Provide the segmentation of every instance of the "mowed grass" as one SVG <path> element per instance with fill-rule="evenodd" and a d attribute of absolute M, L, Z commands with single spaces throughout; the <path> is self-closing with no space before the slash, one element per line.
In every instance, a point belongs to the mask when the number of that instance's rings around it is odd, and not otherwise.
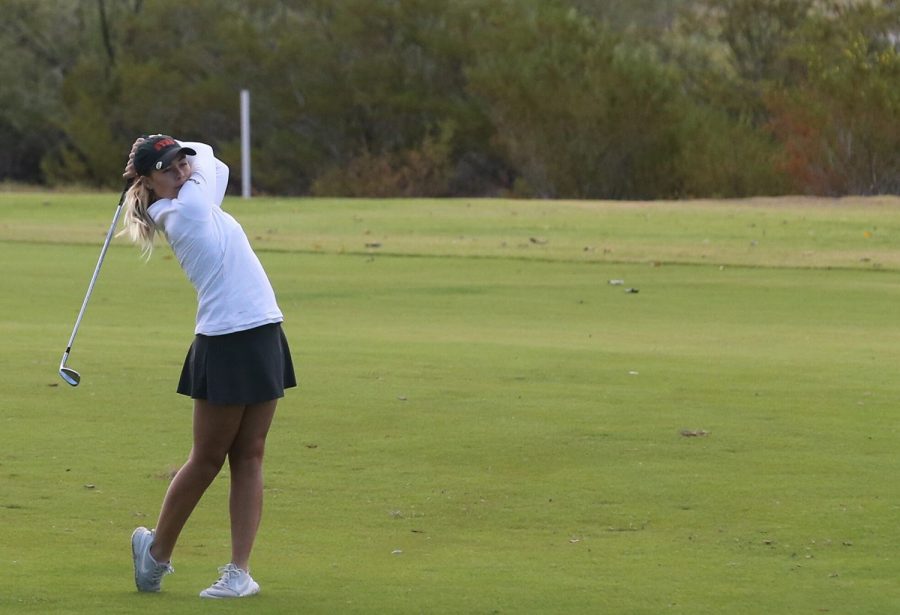
<path fill-rule="evenodd" d="M 265 516 L 252 563 L 263 593 L 249 602 L 208 604 L 196 597 L 228 558 L 227 469 L 201 502 L 183 535 L 161 595 L 138 595 L 133 588 L 128 539 L 136 524 L 153 524 L 171 472 L 182 463 L 190 445 L 190 402 L 173 391 L 193 327 L 194 294 L 165 245 L 146 264 L 120 239 L 111 248 L 69 362 L 84 378 L 78 389 L 67 387 L 55 373 L 115 206 L 116 194 L 0 194 L 0 256 L 5 264 L 0 297 L 0 435 L 0 613 L 262 612 L 267 613 L 891 613 L 900 611 L 898 444 L 900 259 L 894 246 L 900 229 L 900 203 L 895 199 L 832 201 L 790 200 L 634 204 L 503 201 L 226 200 L 251 237 L 278 293 L 302 386 L 283 399 L 268 445 Z"/>

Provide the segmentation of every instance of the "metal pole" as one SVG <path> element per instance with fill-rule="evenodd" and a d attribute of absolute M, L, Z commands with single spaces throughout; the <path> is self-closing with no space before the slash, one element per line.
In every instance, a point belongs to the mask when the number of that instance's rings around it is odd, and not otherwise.
<path fill-rule="evenodd" d="M 240 93 L 240 111 L 241 133 L 241 164 L 242 198 L 250 198 L 251 194 L 250 146 L 250 92 L 246 89 L 242 89 Z"/>

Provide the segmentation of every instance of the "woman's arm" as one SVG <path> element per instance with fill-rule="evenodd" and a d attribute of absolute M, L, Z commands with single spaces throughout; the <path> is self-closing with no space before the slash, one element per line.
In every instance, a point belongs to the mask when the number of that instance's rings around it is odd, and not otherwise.
<path fill-rule="evenodd" d="M 192 165 L 192 178 L 196 178 L 200 184 L 207 187 L 206 193 L 211 196 L 213 204 L 220 207 L 224 198 L 227 187 L 229 175 L 229 168 L 225 163 L 215 157 L 212 148 L 206 144 L 193 142 L 181 142 L 183 146 L 192 148 L 197 152 L 197 156 L 190 156 L 189 159 Z"/>
<path fill-rule="evenodd" d="M 182 146 L 190 148 L 197 152 L 196 155 L 188 156 L 192 169 L 191 179 L 196 183 L 209 190 L 214 194 L 216 186 L 216 169 L 214 153 L 211 147 L 206 144 L 195 142 L 179 142 Z"/>
<path fill-rule="evenodd" d="M 177 199 L 180 203 L 183 213 L 189 216 L 195 209 L 198 215 L 204 215 L 211 206 L 220 206 L 227 186 L 227 167 L 225 167 L 224 181 L 219 181 L 223 176 L 217 160 L 214 156 L 212 148 L 208 145 L 196 142 L 179 142 L 183 146 L 191 148 L 198 153 L 187 157 L 192 169 L 190 178 L 180 189 Z"/>
<path fill-rule="evenodd" d="M 215 160 L 216 170 L 216 197 L 214 200 L 215 204 L 221 208 L 222 202 L 224 198 L 228 183 L 229 173 L 229 167 L 222 161 L 216 158 Z"/>

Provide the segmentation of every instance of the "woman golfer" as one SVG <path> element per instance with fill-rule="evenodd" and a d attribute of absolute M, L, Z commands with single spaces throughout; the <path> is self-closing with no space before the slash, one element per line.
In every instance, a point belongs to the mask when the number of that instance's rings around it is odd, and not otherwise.
<path fill-rule="evenodd" d="M 238 222 L 221 208 L 228 177 L 228 166 L 216 159 L 210 146 L 199 143 L 182 143 L 164 134 L 135 140 L 124 175 L 134 179 L 125 199 L 124 231 L 149 254 L 156 231 L 162 231 L 198 295 L 195 336 L 184 363 L 177 391 L 193 398 L 193 444 L 189 457 L 169 485 L 155 529 L 137 528 L 131 538 L 137 590 L 144 592 L 159 592 L 163 575 L 174 572 L 169 561 L 181 531 L 201 497 L 228 459 L 230 471 L 231 562 L 220 569 L 221 577 L 199 595 L 208 598 L 229 598 L 255 595 L 260 589 L 249 573 L 249 559 L 261 517 L 263 490 L 263 458 L 266 439 L 278 401 L 285 389 L 296 385 L 289 348 L 281 327 L 283 318 L 269 280 Z"/>

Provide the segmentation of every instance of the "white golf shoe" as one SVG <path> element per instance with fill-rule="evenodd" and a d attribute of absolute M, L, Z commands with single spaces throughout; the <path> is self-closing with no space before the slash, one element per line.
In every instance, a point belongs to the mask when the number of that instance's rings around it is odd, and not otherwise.
<path fill-rule="evenodd" d="M 258 583 L 253 580 L 248 571 L 239 568 L 232 563 L 218 569 L 221 576 L 214 584 L 200 593 L 200 597 L 207 598 L 237 598 L 251 596 L 257 594 L 260 590 Z"/>
<path fill-rule="evenodd" d="M 170 563 L 158 563 L 149 552 L 155 537 L 154 532 L 144 527 L 139 527 L 133 532 L 131 540 L 134 565 L 135 583 L 139 592 L 159 592 L 161 587 L 161 580 L 164 575 L 175 572 Z"/>

